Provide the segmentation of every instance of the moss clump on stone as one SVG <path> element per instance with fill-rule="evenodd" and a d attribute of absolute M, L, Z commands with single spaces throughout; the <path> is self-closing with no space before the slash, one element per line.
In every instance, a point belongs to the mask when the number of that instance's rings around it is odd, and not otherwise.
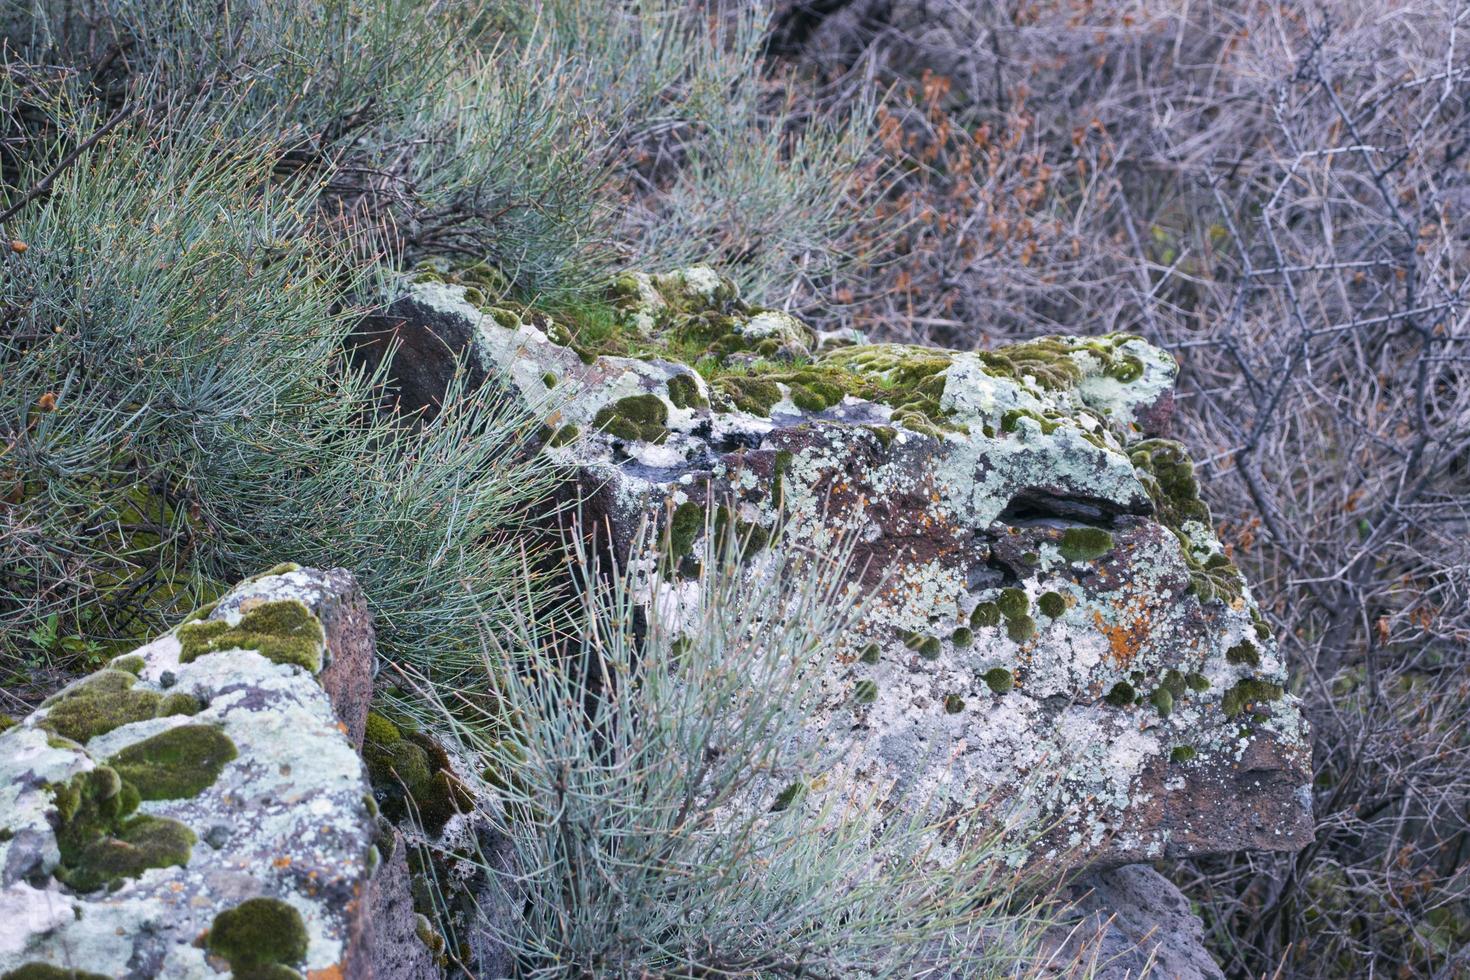
<path fill-rule="evenodd" d="M 853 701 L 858 704 L 870 704 L 876 700 L 878 690 L 876 682 L 870 679 L 863 679 L 856 682 L 853 689 Z"/>
<path fill-rule="evenodd" d="M 948 694 L 944 701 L 944 708 L 946 713 L 951 714 L 956 714 L 962 712 L 966 705 L 962 697 L 956 694 Z"/>
<path fill-rule="evenodd" d="M 996 667 L 989 670 L 983 675 L 983 679 L 994 694 L 1004 695 L 1008 693 L 1014 688 L 1014 676 L 1010 670 L 1000 667 Z"/>
<path fill-rule="evenodd" d="M 1229 648 L 1226 652 L 1226 660 L 1232 664 L 1249 666 L 1254 668 L 1260 666 L 1260 658 L 1258 648 L 1249 640 L 1244 640 Z"/>
<path fill-rule="evenodd" d="M 110 663 L 110 668 L 127 672 L 136 676 L 140 675 L 146 664 L 143 657 L 133 654 L 117 658 Z"/>
<path fill-rule="evenodd" d="M 1182 697 L 1187 689 L 1187 684 L 1184 675 L 1176 669 L 1168 669 L 1161 681 L 1161 686 L 1170 693 L 1173 698 L 1177 699 Z"/>
<path fill-rule="evenodd" d="M 580 434 L 580 428 L 573 424 L 567 424 L 556 430 L 547 441 L 548 445 L 555 449 L 573 442 Z"/>
<path fill-rule="evenodd" d="M 907 648 L 913 650 L 917 650 L 926 641 L 927 637 L 923 634 L 916 632 L 906 632 L 903 637 L 904 643 Z"/>
<path fill-rule="evenodd" d="M 0 734 L 14 727 L 18 724 L 17 720 L 11 716 L 4 714 L 0 714 Z"/>
<path fill-rule="evenodd" d="M 761 525 L 747 522 L 735 516 L 728 506 L 720 505 L 716 510 L 713 525 L 714 540 L 716 549 L 722 552 L 733 544 L 739 547 L 742 556 L 748 559 L 766 548 L 769 542 L 770 532 Z M 733 543 L 729 537 L 733 531 L 734 537 Z"/>
<path fill-rule="evenodd" d="M 254 650 L 273 662 L 301 666 L 315 673 L 320 670 L 325 634 L 319 621 L 299 599 L 265 601 L 245 612 L 237 625 L 232 627 L 222 620 L 210 620 L 180 626 L 177 633 L 181 646 L 180 663 L 189 663 L 204 655 L 230 649 Z"/>
<path fill-rule="evenodd" d="M 1209 680 L 1202 674 L 1196 672 L 1192 672 L 1186 676 L 1186 684 L 1189 689 L 1197 693 L 1202 693 L 1209 690 L 1210 686 Z"/>
<path fill-rule="evenodd" d="M 1023 643 L 1033 638 L 1037 632 L 1037 623 L 1028 615 L 1020 615 L 1007 620 L 1006 630 L 1008 638 L 1015 643 Z"/>
<path fill-rule="evenodd" d="M 1184 764 L 1194 761 L 1197 756 L 1197 751 L 1193 746 L 1187 745 L 1181 745 L 1173 748 L 1170 754 L 1170 758 L 1173 763 Z"/>
<path fill-rule="evenodd" d="M 55 828 L 60 860 L 54 874 L 59 881 L 79 891 L 92 891 L 135 876 L 150 868 L 183 865 L 188 859 L 196 837 L 186 826 L 172 819 L 133 815 L 140 801 L 139 792 L 110 767 L 102 766 L 77 775 L 52 791 L 56 811 Z"/>
<path fill-rule="evenodd" d="M 391 815 L 400 819 L 411 814 L 435 834 L 457 813 L 468 812 L 473 806 L 473 797 L 449 769 L 449 759 L 443 748 L 426 735 L 414 732 L 406 734 L 388 718 L 376 712 L 369 712 L 362 754 L 374 787 L 384 799 L 384 808 Z"/>
<path fill-rule="evenodd" d="M 986 627 L 992 627 L 998 625 L 1001 619 L 1001 611 L 998 605 L 992 602 L 981 602 L 973 609 L 970 618 L 971 629 L 978 629 Z"/>
<path fill-rule="evenodd" d="M 155 692 L 133 689 L 138 679 L 127 671 L 104 669 L 72 685 L 43 703 L 48 713 L 38 724 L 43 729 L 80 744 L 127 724 L 173 714 L 193 713 L 198 710 L 198 702 L 186 695 L 166 697 Z"/>
<path fill-rule="evenodd" d="M 951 641 L 957 648 L 965 648 L 970 646 L 973 642 L 973 631 L 968 627 L 959 627 L 953 633 L 951 637 Z"/>
<path fill-rule="evenodd" d="M 31 962 L 23 965 L 0 976 L 0 980 L 111 980 L 109 976 L 75 969 L 65 968 L 42 962 Z"/>
<path fill-rule="evenodd" d="M 869 642 L 863 649 L 860 655 L 861 662 L 871 665 L 879 662 L 881 653 L 881 649 L 878 643 L 874 642 Z"/>
<path fill-rule="evenodd" d="M 699 533 L 703 531 L 705 522 L 705 513 L 703 508 L 693 502 L 685 502 L 675 507 L 669 520 L 669 555 L 676 561 L 691 554 L 694 542 Z"/>
<path fill-rule="evenodd" d="M 276 898 L 261 897 L 250 899 L 215 916 L 205 942 L 210 953 L 227 961 L 234 976 L 243 980 L 259 980 L 286 976 L 290 967 L 305 960 L 308 949 L 308 934 L 300 912 L 288 903 Z"/>
<path fill-rule="evenodd" d="M 1160 687 L 1154 691 L 1149 699 L 1161 717 L 1167 717 L 1172 713 L 1174 702 L 1174 697 L 1168 688 Z"/>
<path fill-rule="evenodd" d="M 927 637 L 919 647 L 918 652 L 920 656 L 927 660 L 933 660 L 938 658 L 941 652 L 942 646 L 940 640 L 935 637 Z"/>
<path fill-rule="evenodd" d="M 996 601 L 1001 613 L 1008 619 L 1023 616 L 1029 613 L 1030 609 L 1029 599 L 1024 590 L 1017 588 L 1006 588 L 1001 591 Z"/>
<path fill-rule="evenodd" d="M 1099 528 L 1085 527 L 1083 528 L 1070 528 L 1063 532 L 1058 544 L 1058 549 L 1063 559 L 1069 562 L 1091 561 L 1104 557 L 1113 550 L 1113 538 L 1109 532 Z"/>
<path fill-rule="evenodd" d="M 639 441 L 659 444 L 667 438 L 668 407 L 662 399 L 652 394 L 642 394 L 623 398 L 600 409 L 593 418 L 594 428 L 626 441 Z"/>
<path fill-rule="evenodd" d="M 1126 681 L 1121 681 L 1113 685 L 1104 699 L 1109 705 L 1120 708 L 1126 707 L 1133 704 L 1138 696 L 1134 687 Z"/>
<path fill-rule="evenodd" d="M 1225 694 L 1222 700 L 1222 708 L 1227 716 L 1234 717 L 1259 702 L 1274 701 L 1282 698 L 1285 692 L 1281 686 L 1255 678 L 1249 678 L 1240 681 Z"/>
<path fill-rule="evenodd" d="M 789 784 L 777 795 L 770 808 L 770 812 L 780 812 L 789 808 L 805 791 L 805 784 L 799 779 Z"/>
<path fill-rule="evenodd" d="M 708 402 L 701 392 L 697 381 L 694 376 L 687 374 L 679 374 L 670 378 L 667 383 L 670 401 L 675 407 L 683 409 L 702 408 L 708 408 Z"/>
<path fill-rule="evenodd" d="M 171 729 L 126 747 L 108 759 L 107 763 L 122 779 L 136 788 L 142 800 L 161 800 L 193 797 L 215 782 L 225 765 L 237 757 L 237 749 L 230 738 L 215 726 L 190 724 Z"/>
<path fill-rule="evenodd" d="M 1187 521 L 1196 521 L 1208 527 L 1212 524 L 1208 508 L 1201 499 L 1192 461 L 1183 445 L 1170 440 L 1152 439 L 1143 441 L 1131 447 L 1129 455 L 1134 468 L 1150 497 L 1161 522 L 1177 530 Z"/>
<path fill-rule="evenodd" d="M 1052 619 L 1060 618 L 1065 612 L 1067 608 L 1066 600 L 1061 594 L 1054 591 L 1049 591 L 1038 598 L 1037 604 L 1040 611 L 1045 615 Z"/>
<path fill-rule="evenodd" d="M 741 375 L 718 377 L 711 385 L 717 396 L 716 409 L 734 410 L 768 418 L 774 405 L 781 400 L 781 390 L 776 383 L 765 378 Z"/>

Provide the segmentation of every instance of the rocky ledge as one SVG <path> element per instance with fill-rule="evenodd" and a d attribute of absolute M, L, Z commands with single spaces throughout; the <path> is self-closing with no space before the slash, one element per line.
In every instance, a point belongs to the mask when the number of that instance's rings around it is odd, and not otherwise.
<path fill-rule="evenodd" d="M 0 975 L 9 980 L 76 978 L 350 977 L 431 975 L 427 948 L 415 937 L 401 847 L 387 865 L 380 859 L 380 821 L 357 748 L 363 737 L 374 659 L 372 625 L 351 574 L 283 566 L 242 584 L 173 631 L 67 687 L 0 737 Z"/>
<path fill-rule="evenodd" d="M 396 349 L 391 371 L 402 405 L 432 411 L 456 371 L 503 380 L 546 417 L 543 449 L 568 467 L 584 517 L 629 547 L 646 517 L 661 514 L 663 551 L 649 576 L 649 611 L 677 629 L 711 540 L 734 529 L 756 555 L 779 520 L 819 548 L 856 536 L 853 582 L 872 596 L 809 709 L 811 734 L 835 761 L 827 772 L 785 774 L 794 788 L 932 801 L 956 810 L 983 805 L 995 813 L 1023 811 L 1048 833 L 1019 842 L 1019 861 L 1102 867 L 1239 850 L 1300 848 L 1311 836 L 1308 742 L 1276 645 L 1243 577 L 1217 539 L 1185 448 L 1167 438 L 1176 367 L 1170 355 L 1133 336 L 1049 337 L 982 353 L 863 343 L 855 336 L 819 335 L 793 316 L 744 304 L 731 283 L 706 267 L 621 278 L 603 308 L 552 315 L 493 298 L 492 283 L 442 265 L 428 267 L 385 314 L 364 323 L 359 355 L 371 360 Z"/>

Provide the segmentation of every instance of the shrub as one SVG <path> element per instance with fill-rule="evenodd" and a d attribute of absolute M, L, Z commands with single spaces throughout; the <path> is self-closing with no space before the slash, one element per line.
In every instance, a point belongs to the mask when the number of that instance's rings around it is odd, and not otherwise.
<path fill-rule="evenodd" d="M 512 662 L 500 683 L 506 710 L 516 721 L 495 735 L 480 727 L 462 731 L 467 749 L 486 765 L 505 795 L 486 815 L 510 842 L 511 867 L 489 868 L 503 900 L 525 911 L 516 921 L 483 921 L 517 960 L 524 976 L 607 975 L 911 976 L 933 966 L 969 976 L 1010 976 L 1031 949 L 1044 915 L 1016 895 L 1018 885 L 993 839 L 926 823 L 920 800 L 896 808 L 860 805 L 839 811 L 821 785 L 824 758 L 802 738 L 805 703 L 852 616 L 853 598 L 844 584 L 844 550 L 817 555 L 777 533 L 770 551 L 742 559 L 739 542 L 730 539 L 701 573 L 699 598 L 682 611 L 682 633 L 655 619 L 640 638 L 642 573 L 630 570 L 597 582 L 597 557 L 578 545 L 576 566 L 584 577 L 572 619 L 560 627 L 568 645 L 548 645 L 530 620 L 486 654 L 487 667 Z M 941 863 L 925 850 L 942 833 L 952 857 Z"/>

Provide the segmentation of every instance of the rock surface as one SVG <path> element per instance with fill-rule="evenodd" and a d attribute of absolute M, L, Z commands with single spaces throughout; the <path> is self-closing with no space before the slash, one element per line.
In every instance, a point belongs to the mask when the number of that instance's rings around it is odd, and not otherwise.
<path fill-rule="evenodd" d="M 402 929 L 388 913 L 402 901 L 403 881 L 385 891 L 376 880 L 378 823 L 354 738 L 360 741 L 374 658 L 371 622 L 351 574 L 284 566 L 244 583 L 181 627 L 66 688 L 0 739 L 0 976 L 48 975 L 39 964 L 110 977 L 215 977 L 228 974 L 325 978 L 374 976 L 374 923 L 396 942 Z"/>
<path fill-rule="evenodd" d="M 1248 587 L 1217 541 L 1184 448 L 1166 439 L 1176 367 L 1169 355 L 1134 337 L 1048 338 L 977 354 L 820 338 L 793 317 L 744 305 L 727 279 L 698 267 L 662 277 L 625 276 L 611 297 L 612 317 L 566 324 L 508 302 L 494 305 L 442 267 L 413 286 L 382 316 L 364 324 L 365 353 L 393 335 L 414 351 L 414 363 L 395 370 L 405 406 L 432 406 L 461 356 L 475 375 L 503 377 L 546 415 L 545 449 L 575 472 L 585 514 L 626 547 L 647 515 L 663 515 L 668 533 L 660 572 L 650 575 L 650 610 L 676 625 L 712 536 L 734 527 L 755 554 L 779 519 L 820 549 L 857 536 L 856 580 L 873 595 L 810 708 L 811 731 L 837 758 L 828 772 L 790 774 L 838 793 L 881 787 L 962 808 L 986 802 L 999 812 L 1020 807 L 1054 829 L 1021 843 L 1021 859 L 1102 867 L 1247 849 L 1297 849 L 1310 839 L 1309 750 L 1297 700 L 1283 689 L 1286 673 Z"/>

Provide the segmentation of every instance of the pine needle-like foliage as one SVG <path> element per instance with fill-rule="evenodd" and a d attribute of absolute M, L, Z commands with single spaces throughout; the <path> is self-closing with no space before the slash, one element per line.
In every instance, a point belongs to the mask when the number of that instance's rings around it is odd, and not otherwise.
<path fill-rule="evenodd" d="M 487 868 L 504 904 L 524 911 L 514 922 L 482 924 L 514 955 L 520 976 L 1009 977 L 1026 959 L 1046 919 L 1038 906 L 1016 897 L 1022 882 L 1007 869 L 998 837 L 961 831 L 961 821 L 931 824 L 921 803 L 842 805 L 823 783 L 823 751 L 803 737 L 804 710 L 854 610 L 845 550 L 819 555 L 779 535 L 774 550 L 746 560 L 731 535 L 677 608 L 663 601 L 646 624 L 642 610 L 657 573 L 637 561 L 609 581 L 587 582 L 560 643 L 543 641 L 528 613 L 508 646 L 491 646 L 486 664 L 507 664 L 497 681 L 509 722 L 493 735 L 483 728 L 461 733 L 467 752 L 478 756 L 500 791 L 489 817 L 510 841 L 511 866 Z M 576 568 L 597 568 L 597 557 L 578 544 Z"/>

